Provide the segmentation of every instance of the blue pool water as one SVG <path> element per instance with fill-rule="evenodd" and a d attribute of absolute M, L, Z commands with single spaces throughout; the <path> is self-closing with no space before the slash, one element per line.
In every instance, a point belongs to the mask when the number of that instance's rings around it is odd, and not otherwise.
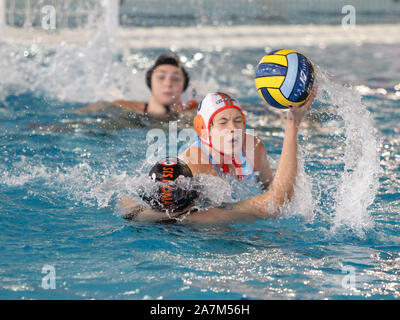
<path fill-rule="evenodd" d="M 295 197 L 278 219 L 215 225 L 189 225 L 127 222 L 121 216 L 117 203 L 120 194 L 136 195 L 136 189 L 149 168 L 146 160 L 148 127 L 135 124 L 112 113 L 78 116 L 71 112 L 91 101 L 120 97 L 144 99 L 148 96 L 143 80 L 144 71 L 161 51 L 152 49 L 137 50 L 130 48 L 116 54 L 64 45 L 30 55 L 22 44 L 0 43 L 0 186 L 0 299 L 396 299 L 400 298 L 400 215 L 400 144 L 399 133 L 400 81 L 399 44 L 376 44 L 312 46 L 296 48 L 318 65 L 319 92 L 311 114 L 301 130 L 300 141 L 301 164 Z M 254 87 L 253 72 L 258 61 L 266 52 L 262 49 L 248 49 L 240 48 L 221 51 L 179 50 L 179 54 L 187 58 L 189 71 L 200 95 L 209 90 L 227 90 L 233 92 L 246 108 L 248 129 L 254 129 L 266 145 L 273 168 L 278 164 L 283 136 L 281 113 L 273 113 L 260 100 Z M 231 189 L 241 198 L 261 192 L 257 185 L 244 186 L 237 182 L 227 182 L 222 186 L 207 180 L 208 194 L 217 205 L 226 199 Z M 55 273 L 55 288 L 45 288 L 47 272 L 46 266 L 51 266 Z M 168 138 L 168 123 L 162 126 Z M 185 126 L 178 122 L 178 132 Z"/>

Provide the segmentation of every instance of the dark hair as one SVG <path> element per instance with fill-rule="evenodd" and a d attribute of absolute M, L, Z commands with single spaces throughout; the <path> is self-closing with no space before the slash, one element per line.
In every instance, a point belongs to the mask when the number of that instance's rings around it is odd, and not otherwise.
<path fill-rule="evenodd" d="M 167 64 L 175 66 L 179 68 L 182 72 L 184 76 L 184 83 L 183 90 L 184 92 L 187 88 L 189 84 L 190 78 L 188 74 L 184 68 L 181 62 L 177 56 L 173 54 L 170 54 L 166 53 L 168 54 L 163 54 L 159 56 L 152 67 L 147 71 L 146 76 L 146 83 L 150 90 L 151 90 L 151 80 L 152 74 L 154 71 L 158 66 Z"/>

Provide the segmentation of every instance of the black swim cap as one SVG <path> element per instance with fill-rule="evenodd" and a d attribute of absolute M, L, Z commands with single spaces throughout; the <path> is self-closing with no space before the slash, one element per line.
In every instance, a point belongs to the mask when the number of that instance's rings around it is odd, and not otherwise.
<path fill-rule="evenodd" d="M 158 67 L 158 66 L 167 64 L 175 66 L 179 68 L 182 72 L 184 76 L 184 83 L 183 90 L 184 92 L 187 88 L 189 84 L 190 78 L 188 74 L 184 68 L 181 62 L 177 56 L 173 54 L 161 54 L 157 59 L 152 67 L 147 71 L 146 76 L 146 83 L 150 90 L 151 90 L 151 79 L 153 71 Z"/>
<path fill-rule="evenodd" d="M 196 190 L 186 187 L 182 184 L 175 183 L 177 178 L 181 176 L 192 178 L 193 174 L 187 164 L 178 158 L 174 157 L 168 157 L 156 163 L 150 171 L 149 175 L 154 182 L 163 182 L 158 189 L 151 193 L 151 195 L 146 194 L 143 190 L 139 190 L 139 196 L 154 209 L 161 211 L 175 212 L 183 209 L 192 204 L 196 198 L 198 198 L 199 194 Z"/>

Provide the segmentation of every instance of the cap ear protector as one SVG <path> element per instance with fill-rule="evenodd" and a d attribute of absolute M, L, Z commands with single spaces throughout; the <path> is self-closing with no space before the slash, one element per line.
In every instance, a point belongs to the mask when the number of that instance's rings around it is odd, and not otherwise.
<path fill-rule="evenodd" d="M 138 195 L 154 209 L 161 211 L 175 212 L 183 209 L 192 204 L 197 197 L 198 199 L 199 193 L 195 190 L 191 190 L 173 183 L 180 176 L 192 178 L 193 174 L 187 164 L 178 158 L 170 157 L 157 162 L 150 171 L 149 175 L 153 182 L 162 182 L 159 187 L 153 192 L 150 195 L 145 193 L 144 189 L 139 188 Z"/>
<path fill-rule="evenodd" d="M 207 141 L 209 140 L 209 136 L 203 116 L 199 114 L 197 114 L 193 120 L 193 126 L 195 130 L 199 136 Z"/>
<path fill-rule="evenodd" d="M 151 90 L 151 81 L 152 75 L 154 71 L 158 66 L 167 64 L 172 65 L 178 68 L 182 71 L 184 78 L 184 83 L 183 90 L 184 92 L 187 88 L 189 84 L 190 80 L 190 78 L 188 74 L 184 68 L 181 62 L 177 56 L 170 54 L 164 54 L 159 56 L 154 64 L 146 73 L 146 83 L 149 89 Z"/>

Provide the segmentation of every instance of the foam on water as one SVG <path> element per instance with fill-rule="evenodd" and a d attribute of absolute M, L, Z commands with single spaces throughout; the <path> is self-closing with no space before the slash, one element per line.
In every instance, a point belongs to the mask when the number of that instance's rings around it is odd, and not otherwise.
<path fill-rule="evenodd" d="M 115 25 L 110 17 L 115 9 L 114 5 L 104 9 L 96 3 L 88 16 L 88 22 L 83 31 L 90 31 L 91 36 L 87 44 L 83 46 L 72 44 L 70 40 L 81 35 L 79 29 L 58 43 L 56 47 L 50 46 L 44 33 L 29 44 L 17 40 L 12 42 L 0 42 L 0 70 L 9 76 L 0 78 L 0 101 L 11 93 L 17 94 L 27 92 L 43 93 L 47 96 L 62 101 L 85 102 L 93 102 L 100 99 L 109 100 L 117 99 L 123 96 L 127 98 L 144 99 L 148 97 L 148 91 L 144 83 L 144 71 L 127 68 L 129 61 L 116 55 L 114 48 Z M 103 1 L 103 5 L 111 4 L 116 1 Z M 148 60 L 143 69 L 147 68 L 150 62 Z M 24 32 L 30 33 L 30 29 Z"/>
<path fill-rule="evenodd" d="M 117 46 L 118 30 L 117 19 L 118 5 L 117 1 L 104 0 L 100 3 L 95 2 L 88 4 L 90 9 L 87 23 L 80 28 L 63 35 L 55 45 L 51 33 L 40 33 L 28 41 L 19 41 L 17 37 L 9 42 L 0 40 L 0 70 L 8 76 L 0 78 L 0 102 L 9 95 L 32 92 L 39 96 L 43 94 L 47 97 L 60 101 L 86 103 L 90 103 L 100 100 L 110 101 L 123 98 L 141 101 L 148 100 L 150 93 L 145 83 L 145 73 L 152 64 L 155 57 L 150 58 L 133 47 L 123 45 Z M 215 85 L 215 81 L 206 73 L 202 73 L 196 78 L 207 81 L 193 82 L 181 97 L 184 102 L 193 98 L 193 87 L 199 94 L 210 91 Z M 191 57 L 180 54 L 182 61 L 189 70 L 194 67 L 205 58 L 202 52 L 197 52 Z M 76 37 L 86 37 L 87 41 L 80 44 L 73 43 Z M 22 29 L 26 33 L 34 33 L 34 29 Z M 173 47 L 162 51 L 174 51 Z M 61 33 L 66 30 L 56 30 Z"/>
<path fill-rule="evenodd" d="M 108 207 L 123 194 L 139 199 L 137 191 L 139 187 L 143 187 L 146 192 L 151 194 L 157 188 L 148 178 L 147 168 L 143 165 L 133 173 L 117 169 L 111 161 L 105 169 L 97 168 L 94 162 L 88 162 L 84 161 L 72 166 L 63 165 L 54 167 L 48 167 L 42 163 L 22 156 L 19 161 L 15 162 L 12 169 L 0 168 L 1 183 L 11 187 L 31 186 L 40 185 L 43 191 L 64 194 L 68 199 L 76 204 L 81 204 L 85 206 L 103 208 Z M 217 206 L 223 203 L 235 201 L 230 195 L 233 189 L 243 197 L 245 190 L 250 188 L 235 182 L 221 181 L 218 177 L 203 175 L 185 188 L 189 189 L 201 185 L 201 194 L 196 204 L 203 208 Z M 29 193 L 39 195 L 42 191 L 37 191 L 36 187 Z"/>

